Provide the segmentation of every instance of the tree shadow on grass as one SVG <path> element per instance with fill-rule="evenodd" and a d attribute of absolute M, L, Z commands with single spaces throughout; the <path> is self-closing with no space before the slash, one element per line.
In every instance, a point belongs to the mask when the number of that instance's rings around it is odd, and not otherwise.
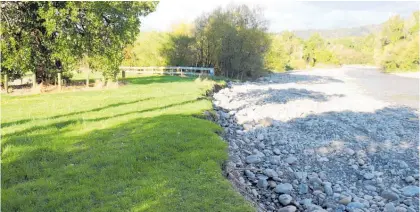
<path fill-rule="evenodd" d="M 24 130 L 18 131 L 14 131 L 13 133 L 7 134 L 7 137 L 16 136 L 22 136 L 26 142 L 27 140 L 24 135 L 28 133 L 32 133 L 32 132 L 41 130 L 45 130 L 52 127 L 58 130 L 72 124 L 88 122 L 93 122 L 104 121 L 112 118 L 116 118 L 129 115 L 139 114 L 156 111 L 168 109 L 168 108 L 180 106 L 193 103 L 198 101 L 202 101 L 204 100 L 197 98 L 199 99 L 189 100 L 185 101 L 166 105 L 160 107 L 156 107 L 142 110 L 136 110 L 128 112 L 123 113 L 115 114 L 111 116 L 107 116 L 96 118 L 87 119 L 83 118 L 79 118 L 71 120 L 63 121 L 54 123 L 47 125 L 35 126 Z M 89 111 L 99 111 L 96 109 L 94 109 Z"/>
<path fill-rule="evenodd" d="M 144 98 L 132 101 L 121 102 L 107 105 L 103 107 L 100 107 L 89 110 L 79 111 L 63 114 L 58 115 L 44 118 L 34 119 L 26 119 L 10 122 L 0 124 L 2 125 L 0 126 L 4 128 L 9 127 L 14 125 L 18 125 L 33 121 L 51 119 L 56 119 L 69 116 L 77 115 L 85 113 L 93 112 L 97 112 L 103 110 L 115 107 L 138 103 L 143 101 L 147 101 L 153 99 L 155 99 L 151 97 L 147 98 Z"/>
<path fill-rule="evenodd" d="M 286 179 L 296 179 L 295 172 L 318 173 L 322 172 L 326 174 L 326 181 L 334 183 L 340 181 L 350 185 L 355 185 L 359 191 L 363 190 L 365 194 L 373 195 L 372 191 L 366 190 L 365 185 L 375 185 L 379 194 L 383 189 L 372 180 L 366 180 L 362 174 L 376 171 L 384 174 L 380 176 L 383 180 L 384 189 L 397 185 L 407 186 L 411 184 L 404 181 L 404 177 L 394 177 L 397 176 L 407 176 L 418 175 L 419 157 L 418 141 L 419 137 L 419 117 L 417 111 L 407 107 L 396 106 L 383 108 L 372 112 L 343 111 L 314 114 L 285 121 L 274 120 L 271 126 L 260 125 L 243 133 L 231 132 L 229 140 L 237 145 L 236 152 L 230 155 L 243 155 L 239 158 L 232 157 L 233 162 L 241 164 L 238 168 L 253 169 L 261 169 L 270 168 L 276 170 L 282 170 L 284 182 L 292 183 Z M 276 161 L 264 166 L 262 164 L 250 165 L 245 163 L 245 157 L 250 154 L 242 151 L 255 149 L 264 153 L 263 161 Z M 264 135 L 263 146 L 257 143 L 238 142 L 246 139 L 255 141 L 260 134 Z M 283 160 L 291 155 L 295 156 L 299 159 L 292 167 Z M 321 206 L 329 201 L 335 202 L 328 196 L 325 202 L 314 199 L 313 203 Z M 280 160 L 274 158 L 275 154 L 271 150 L 276 148 L 282 152 L 277 156 Z M 347 148 L 352 149 L 356 154 L 348 154 Z M 408 168 L 402 168 L 401 163 L 407 164 Z M 371 171 L 367 165 L 371 165 L 375 168 Z M 235 174 L 247 178 L 241 172 Z M 357 160 L 361 159 L 365 162 L 358 164 Z M 357 170 L 350 165 L 357 164 Z M 261 202 L 267 201 L 262 197 Z M 291 154 L 291 149 L 296 151 Z M 263 174 L 256 170 L 257 174 Z M 275 206 L 279 208 L 280 204 Z"/>
<path fill-rule="evenodd" d="M 26 135 L 31 144 L 21 143 L 13 136 L 9 138 L 2 153 L 2 211 L 24 211 L 28 210 L 43 211 L 51 211 L 59 209 L 67 211 L 114 210 L 163 211 L 251 211 L 245 200 L 233 191 L 230 184 L 221 176 L 221 166 L 226 157 L 226 145 L 214 132 L 221 130 L 218 126 L 208 121 L 190 116 L 176 114 L 137 119 L 106 129 L 92 131 L 86 134 L 72 136 L 54 129 L 58 126 L 52 126 L 42 133 Z M 65 131 L 78 130 L 77 126 L 68 126 Z M 77 125 L 77 120 L 72 120 Z"/>

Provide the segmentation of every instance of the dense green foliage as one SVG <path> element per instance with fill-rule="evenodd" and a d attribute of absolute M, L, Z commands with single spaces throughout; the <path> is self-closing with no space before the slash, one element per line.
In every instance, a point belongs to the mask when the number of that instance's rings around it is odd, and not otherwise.
<path fill-rule="evenodd" d="M 126 49 L 126 57 L 124 64 L 131 64 L 139 66 L 168 65 L 197 66 L 207 66 L 216 67 L 219 75 L 240 78 L 253 75 L 258 76 L 265 69 L 278 72 L 296 69 L 303 69 L 320 65 L 361 64 L 376 65 L 380 66 L 386 71 L 404 71 L 417 70 L 418 64 L 418 12 L 413 13 L 411 17 L 405 20 L 395 16 L 382 25 L 381 31 L 363 36 L 332 38 L 326 39 L 315 32 L 305 40 L 298 37 L 292 32 L 285 32 L 278 34 L 269 34 L 265 32 L 264 24 L 254 29 L 240 25 L 245 20 L 259 20 L 258 13 L 253 12 L 245 7 L 238 7 L 224 10 L 219 9 L 201 17 L 193 25 L 185 24 L 180 24 L 174 27 L 170 33 L 156 32 L 141 33 L 134 45 Z M 236 19 L 231 17 L 234 12 Z M 257 51 L 260 47 L 263 51 Z"/>
<path fill-rule="evenodd" d="M 1 133 L 1 159 L 2 174 L 1 181 L 2 211 L 193 211 L 254 211 L 244 198 L 237 193 L 222 174 L 222 164 L 227 158 L 227 144 L 214 132 L 222 130 L 215 123 L 199 118 L 204 110 L 211 110 L 212 106 L 210 101 L 202 97 L 207 89 L 211 88 L 215 81 L 190 78 L 154 76 L 128 79 L 130 84 L 116 89 L 23 96 L 2 95 L 1 102 Z"/>
<path fill-rule="evenodd" d="M 123 64 L 135 64 L 140 66 L 157 65 L 182 66 L 214 67 L 217 75 L 233 78 L 243 78 L 260 76 L 264 70 L 264 57 L 270 45 L 270 40 L 266 30 L 266 24 L 261 15 L 261 11 L 255 9 L 251 9 L 244 5 L 239 6 L 232 6 L 224 9 L 218 8 L 209 14 L 205 14 L 196 19 L 194 25 L 180 24 L 174 27 L 171 33 L 161 33 L 153 32 L 141 34 L 137 39 L 134 45 L 126 49 L 126 56 Z"/>
<path fill-rule="evenodd" d="M 419 62 L 419 11 L 412 13 L 412 16 L 405 21 L 398 16 L 393 17 L 385 23 L 382 30 L 376 38 L 375 47 L 375 62 L 383 67 L 385 71 L 405 71 L 418 70 Z"/>
<path fill-rule="evenodd" d="M 140 17 L 154 11 L 157 2 L 2 2 L 1 28 L 2 74 L 8 73 L 12 77 L 21 75 L 26 72 L 36 73 L 37 81 L 47 81 L 55 78 L 57 72 L 67 73 L 75 68 L 79 61 L 85 55 L 91 58 L 92 68 L 102 71 L 107 78 L 114 78 L 123 57 L 122 52 L 123 48 L 134 40 L 139 31 Z"/>

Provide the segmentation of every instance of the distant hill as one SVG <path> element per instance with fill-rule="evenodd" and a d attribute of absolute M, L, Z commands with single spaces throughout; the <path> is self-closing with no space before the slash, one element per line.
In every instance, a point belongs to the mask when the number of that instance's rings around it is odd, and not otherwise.
<path fill-rule="evenodd" d="M 318 33 L 324 38 L 337 38 L 341 37 L 360 36 L 364 36 L 369 34 L 372 33 L 378 32 L 381 28 L 382 24 L 379 24 L 375 25 L 369 25 L 357 27 L 348 28 L 330 29 L 322 29 L 298 30 L 292 31 L 294 34 L 301 38 L 306 39 L 310 37 L 312 33 Z"/>

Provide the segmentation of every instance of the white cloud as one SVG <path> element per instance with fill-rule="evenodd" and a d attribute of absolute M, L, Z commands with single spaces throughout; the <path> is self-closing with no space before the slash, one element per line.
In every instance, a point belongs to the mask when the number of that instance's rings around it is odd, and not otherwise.
<path fill-rule="evenodd" d="M 269 22 L 269 31 L 277 32 L 285 30 L 312 29 L 320 29 L 350 27 L 372 24 L 378 24 L 385 21 L 393 14 L 399 14 L 406 16 L 412 12 L 419 9 L 418 2 L 308 2 L 286 1 L 262 0 L 236 0 L 226 1 L 220 0 L 204 1 L 182 0 L 162 0 L 158 5 L 156 11 L 143 19 L 141 30 L 153 30 L 164 31 L 169 30 L 172 24 L 183 21 L 186 22 L 191 22 L 203 13 L 211 11 L 220 6 L 225 7 L 230 4 L 245 4 L 251 7 L 260 6 L 264 11 L 264 16 Z"/>

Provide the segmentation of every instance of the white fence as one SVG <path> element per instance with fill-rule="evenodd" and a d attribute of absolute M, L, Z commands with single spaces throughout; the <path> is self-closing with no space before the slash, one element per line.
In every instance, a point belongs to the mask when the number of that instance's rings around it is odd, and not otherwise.
<path fill-rule="evenodd" d="M 173 67 L 174 66 L 160 67 L 132 67 L 122 66 L 121 65 L 120 70 L 127 72 L 133 72 L 141 74 L 155 74 L 182 75 L 208 75 L 213 76 L 214 74 L 214 68 L 198 67 L 181 67 L 177 66 Z"/>

